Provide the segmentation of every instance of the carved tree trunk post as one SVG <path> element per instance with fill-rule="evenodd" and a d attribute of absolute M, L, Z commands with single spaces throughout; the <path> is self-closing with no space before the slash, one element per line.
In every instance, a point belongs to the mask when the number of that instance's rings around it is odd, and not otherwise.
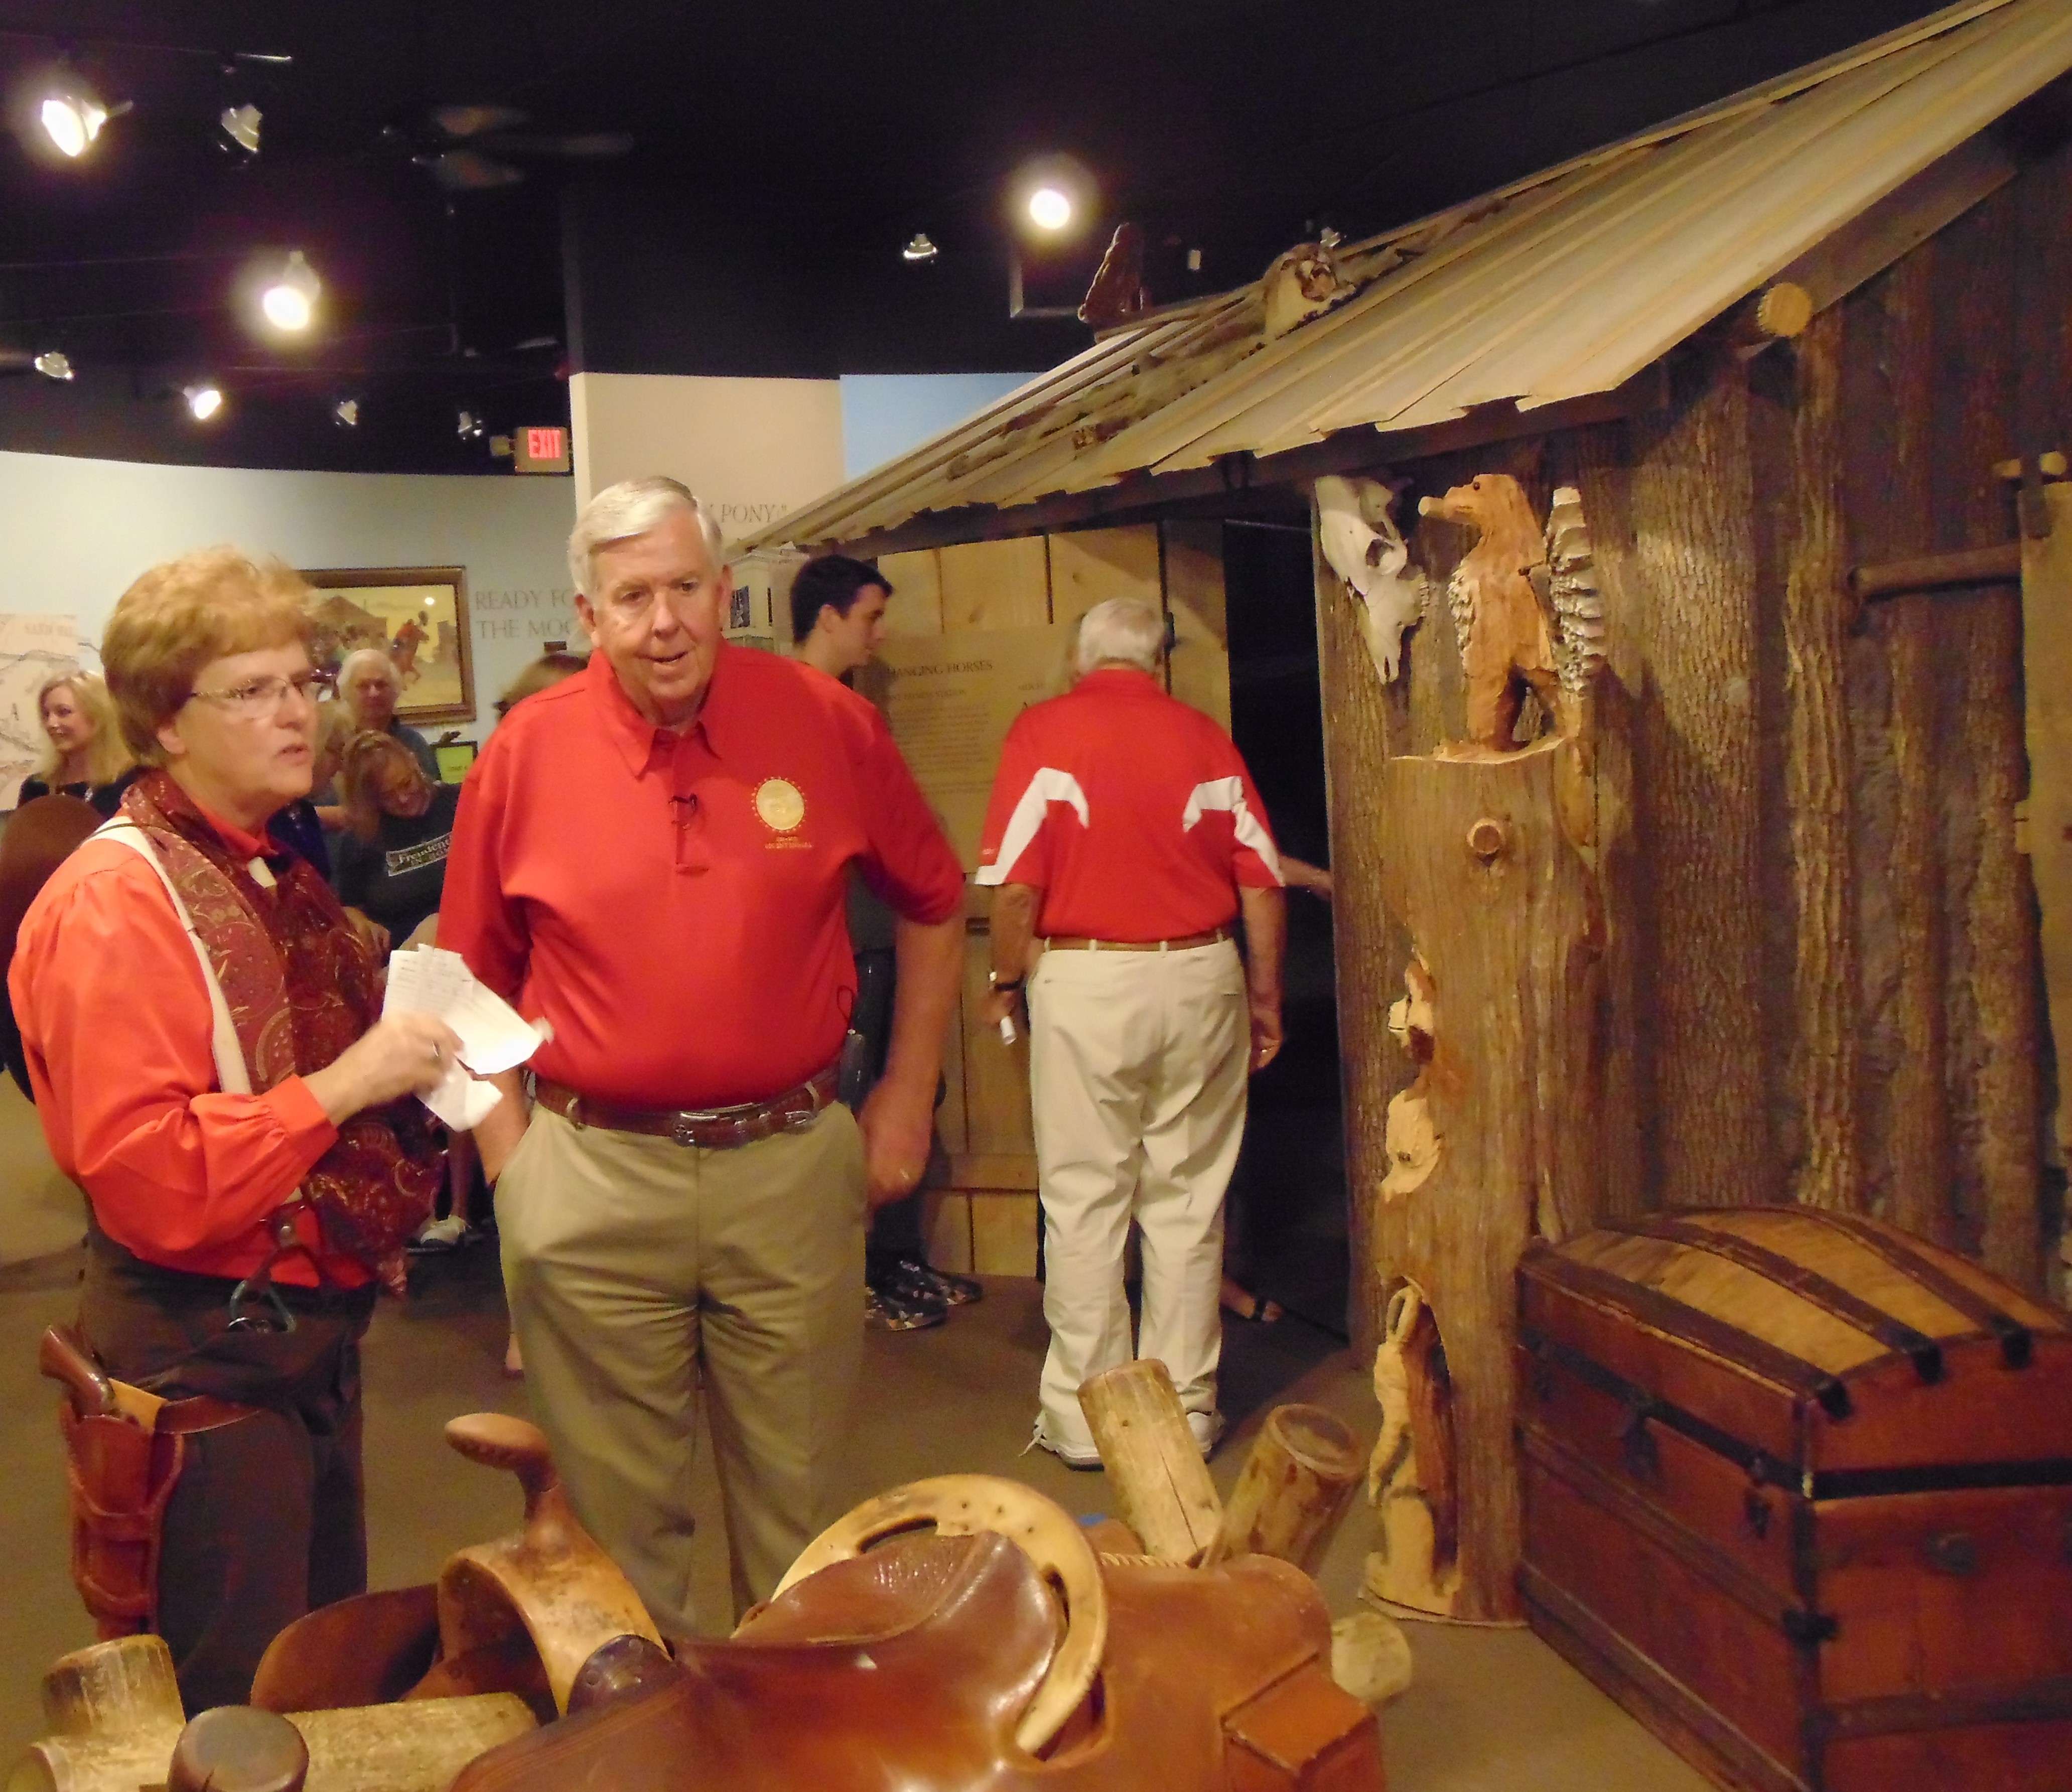
<path fill-rule="evenodd" d="M 1815 320 L 1801 342 L 1794 442 L 1799 510 L 1783 610 L 1789 709 L 1786 775 L 1797 928 L 1793 994 L 1795 1013 L 1792 1071 L 1805 1116 L 1806 1150 L 1796 1178 L 1795 1198 L 1812 1206 L 1856 1211 L 1864 1205 L 1858 1116 L 1857 951 L 1851 832 L 1853 774 L 1844 664 L 1852 617 L 1840 490 L 1842 310 L 1832 306 Z"/>
<path fill-rule="evenodd" d="M 1384 1395 L 1384 1423 L 1400 1434 L 1391 1461 L 1376 1465 L 1390 1552 L 1369 1565 L 1368 1586 L 1392 1601 L 1464 1620 L 1508 1622 L 1519 1615 L 1513 1581 L 1522 1539 L 1514 1430 L 1515 1267 L 1536 1229 L 1559 1234 L 1589 1219 L 1600 1177 L 1591 1145 L 1593 1103 L 1588 1048 L 1597 982 L 1593 890 L 1587 865 L 1558 821 L 1561 760 L 1576 745 L 1552 737 L 1509 754 L 1457 747 L 1443 757 L 1392 758 L 1382 769 L 1383 896 L 1430 976 L 1413 980 L 1413 998 L 1425 997 L 1408 1025 L 1431 1042 L 1423 1074 L 1392 1108 L 1389 1137 L 1397 1162 L 1375 1210 L 1375 1264 L 1391 1280 L 1412 1284 L 1437 1324 L 1436 1348 L 1404 1342 L 1376 1370 L 1401 1363 L 1402 1391 Z M 1431 1511 L 1429 1562 L 1401 1560 L 1406 1533 L 1386 1525 L 1391 1486 L 1408 1476 Z"/>

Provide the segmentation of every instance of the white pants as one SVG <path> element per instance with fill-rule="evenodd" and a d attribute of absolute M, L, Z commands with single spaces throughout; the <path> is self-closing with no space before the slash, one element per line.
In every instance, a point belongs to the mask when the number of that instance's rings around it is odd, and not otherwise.
<path fill-rule="evenodd" d="M 1042 1433 L 1067 1457 L 1093 1456 L 1095 1448 L 1076 1397 L 1084 1379 L 1139 1356 L 1163 1360 L 1203 1442 L 1215 1408 L 1224 1194 L 1239 1153 L 1246 1108 L 1249 1028 L 1244 973 L 1235 945 L 1224 942 L 1169 953 L 1063 950 L 1043 953 L 1030 980 L 1033 1113 L 1046 1244 L 1045 1312 L 1052 1337 L 1042 1379 Z M 1140 1227 L 1143 1273 L 1141 1326 L 1134 1354 L 1123 1279 L 1124 1248 L 1133 1218 Z"/>

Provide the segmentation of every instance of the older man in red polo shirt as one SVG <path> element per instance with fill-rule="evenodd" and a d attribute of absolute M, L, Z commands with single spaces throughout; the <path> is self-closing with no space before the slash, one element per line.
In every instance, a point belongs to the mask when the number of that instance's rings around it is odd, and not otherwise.
<path fill-rule="evenodd" d="M 1167 695 L 1157 678 L 1165 643 L 1162 619 L 1143 602 L 1119 598 L 1093 606 L 1081 622 L 1073 692 L 1025 711 L 1008 734 L 985 824 L 976 882 L 993 886 L 992 1021 L 1008 1016 L 1027 976 L 1035 1141 L 1046 1228 L 1046 1316 L 1050 1329 L 1036 1441 L 1076 1467 L 1100 1460 L 1075 1396 L 1084 1379 L 1132 1358 L 1131 1325 L 1121 1271 L 1131 1220 L 1141 1227 L 1144 1292 L 1136 1355 L 1165 1362 L 1205 1456 L 1222 1428 L 1216 1406 L 1223 1198 L 1242 1139 L 1248 1073 L 1268 1063 L 1279 1049 L 1285 905 L 1279 861 L 1257 792 L 1232 742 L 1211 720 Z M 1241 965 L 1231 925 L 1242 912 L 1248 956 Z"/>
<path fill-rule="evenodd" d="M 710 518 L 676 481 L 648 478 L 608 488 L 585 507 L 569 541 L 577 607 L 598 648 L 586 671 L 517 707 L 495 730 L 467 781 L 453 836 L 439 932 L 483 980 L 553 1034 L 534 1058 L 530 1114 L 516 1079 L 477 1135 L 496 1196 L 508 1291 L 533 1399 L 579 1517 L 622 1565 L 665 1631 L 691 1631 L 689 1486 L 697 1388 L 708 1389 L 737 1606 L 768 1597 L 799 1550 L 834 1514 L 861 1355 L 863 1222 L 867 1204 L 910 1194 L 927 1161 L 940 1052 L 960 962 L 961 871 L 874 709 L 842 686 L 791 661 L 723 643 L 731 586 Z M 856 1120 L 835 1099 L 837 1067 L 855 989 L 843 900 L 852 864 L 896 913 L 899 990 L 886 1073 Z"/>

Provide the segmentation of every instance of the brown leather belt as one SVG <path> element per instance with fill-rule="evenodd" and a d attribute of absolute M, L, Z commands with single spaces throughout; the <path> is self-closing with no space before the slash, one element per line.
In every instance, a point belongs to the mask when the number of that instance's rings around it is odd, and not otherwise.
<path fill-rule="evenodd" d="M 1211 930 L 1174 939 L 1141 942 L 1122 942 L 1073 936 L 1050 936 L 1042 942 L 1046 950 L 1085 950 L 1104 951 L 1145 952 L 1178 951 L 1205 947 L 1231 939 L 1234 937 L 1229 927 L 1219 927 Z"/>
<path fill-rule="evenodd" d="M 608 1130 L 669 1138 L 680 1146 L 712 1149 L 733 1149 L 780 1133 L 808 1131 L 819 1113 L 832 1103 L 837 1086 L 838 1067 L 832 1065 L 808 1081 L 765 1101 L 705 1110 L 639 1109 L 598 1101 L 546 1078 L 536 1079 L 535 1100 L 578 1128 L 597 1127 Z"/>

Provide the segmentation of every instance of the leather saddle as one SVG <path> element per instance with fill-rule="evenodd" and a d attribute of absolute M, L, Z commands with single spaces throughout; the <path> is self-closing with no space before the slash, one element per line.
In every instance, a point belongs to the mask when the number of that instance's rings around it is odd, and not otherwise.
<path fill-rule="evenodd" d="M 452 1792 L 542 1792 L 578 1785 L 624 1792 L 999 1792 L 1042 1787 L 1064 1792 L 1222 1792 L 1227 1788 L 1379 1792 L 1383 1781 L 1373 1715 L 1330 1680 L 1329 1626 L 1315 1586 L 1296 1568 L 1259 1556 L 1206 1572 L 1115 1553 L 1100 1558 L 1110 1610 L 1107 1654 L 1096 1688 L 1039 1758 L 1017 1745 L 1015 1728 L 1061 1638 L 1051 1592 L 1029 1556 L 999 1535 L 909 1537 L 823 1569 L 773 1600 L 728 1640 L 687 1642 L 674 1663 L 646 1646 L 610 1646 L 580 1676 L 568 1718 L 482 1755 L 456 1779 Z"/>
<path fill-rule="evenodd" d="M 527 1494 L 527 1524 L 514 1536 L 457 1554 L 434 1588 L 366 1596 L 306 1617 L 275 1642 L 254 1685 L 253 1703 L 278 1712 L 500 1690 L 527 1694 L 544 1725 L 478 1757 L 453 1782 L 452 1792 L 1001 1792 L 1042 1786 L 1066 1792 L 1381 1792 L 1379 1732 L 1371 1712 L 1332 1680 L 1330 1622 L 1316 1584 L 1294 1567 L 1259 1556 L 1202 1570 L 1143 1556 L 1132 1534 L 1110 1521 L 1085 1531 L 1051 1502 L 1018 1484 L 964 1475 L 916 1483 L 865 1503 L 807 1549 L 771 1601 L 751 1612 L 731 1638 L 680 1641 L 672 1660 L 617 1572 L 567 1513 L 538 1433 L 522 1422 L 477 1415 L 449 1428 L 464 1455 L 516 1472 Z"/>

